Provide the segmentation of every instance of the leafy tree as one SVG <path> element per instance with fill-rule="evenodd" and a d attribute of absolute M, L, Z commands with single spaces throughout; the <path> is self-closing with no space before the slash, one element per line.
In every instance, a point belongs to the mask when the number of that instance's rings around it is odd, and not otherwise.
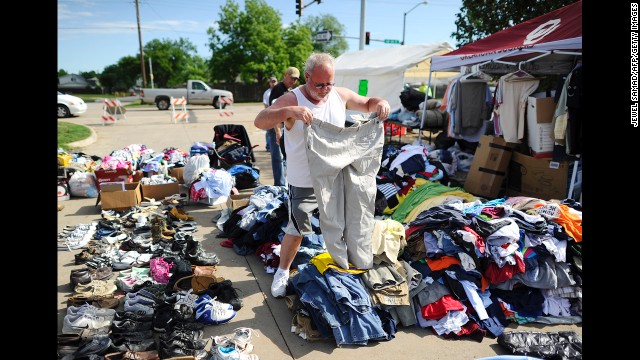
<path fill-rule="evenodd" d="M 66 70 L 62 69 L 59 69 L 58 72 L 58 77 L 61 77 L 69 74 Z"/>
<path fill-rule="evenodd" d="M 220 17 L 216 28 L 210 28 L 206 31 L 210 35 L 209 44 L 212 54 L 209 64 L 210 73 L 212 81 L 221 80 L 231 83 L 235 82 L 238 75 L 244 83 L 264 83 L 270 75 L 280 76 L 288 66 L 300 66 L 300 59 L 305 59 L 313 48 L 311 41 L 309 29 L 298 24 L 294 24 L 283 30 L 280 13 L 266 4 L 265 0 L 245 0 L 245 11 L 241 11 L 237 3 L 232 0 L 228 0 L 219 13 Z"/>
<path fill-rule="evenodd" d="M 98 77 L 99 74 L 97 72 L 93 71 L 90 71 L 86 72 L 80 72 L 80 74 L 79 75 L 83 77 L 85 79 L 89 79 L 94 77 Z"/>
<path fill-rule="evenodd" d="M 140 78 L 140 57 L 128 56 L 120 58 L 117 64 L 107 66 L 99 76 L 100 84 L 110 92 L 117 91 L 125 91 L 135 85 L 137 80 Z"/>
<path fill-rule="evenodd" d="M 316 42 L 314 37 L 313 45 L 314 51 L 331 53 L 335 58 L 348 50 L 348 44 L 344 37 L 345 28 L 332 14 L 323 14 L 320 16 L 310 16 L 305 19 L 304 25 L 310 29 L 312 35 L 315 35 L 318 31 L 325 30 L 331 30 L 334 38 L 329 42 L 325 43 L 321 42 Z"/>
<path fill-rule="evenodd" d="M 463 0 L 460 13 L 456 14 L 456 21 L 457 31 L 451 34 L 456 41 L 456 45 L 460 47 L 517 24 L 544 14 L 575 2 L 575 0 L 487 0 L 483 1 L 471 0 Z"/>
<path fill-rule="evenodd" d="M 173 87 L 180 86 L 185 83 L 189 79 L 201 79 L 206 81 L 206 70 L 205 61 L 197 55 L 197 50 L 195 45 L 188 40 L 181 37 L 177 40 L 163 39 L 164 40 L 154 39 L 146 43 L 144 47 L 145 57 L 146 62 L 151 57 L 154 79 L 154 86 L 161 87 Z"/>
<path fill-rule="evenodd" d="M 281 66 L 281 70 L 278 77 L 281 79 L 287 67 L 294 66 L 298 68 L 303 74 L 305 62 L 308 57 L 314 50 L 314 46 L 310 40 L 312 35 L 311 30 L 307 27 L 297 22 L 284 29 L 283 39 L 287 46 L 288 60 L 285 67 Z M 305 82 L 304 76 L 300 76 L 301 83 Z"/>

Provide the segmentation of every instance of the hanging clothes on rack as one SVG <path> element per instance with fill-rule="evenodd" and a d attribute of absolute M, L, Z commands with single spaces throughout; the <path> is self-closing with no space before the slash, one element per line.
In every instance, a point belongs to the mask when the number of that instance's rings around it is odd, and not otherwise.
<path fill-rule="evenodd" d="M 448 136 L 452 138 L 461 139 L 471 142 L 478 142 L 481 135 L 485 133 L 486 127 L 486 123 L 490 116 L 491 110 L 491 93 L 488 86 L 488 81 L 491 77 L 479 71 L 478 71 L 458 77 L 450 83 L 446 94 L 448 95 L 446 103 L 449 116 Z"/>
<path fill-rule="evenodd" d="M 531 94 L 539 87 L 540 80 L 529 74 L 523 70 L 518 71 L 504 75 L 498 80 L 498 89 L 496 93 L 496 107 L 494 111 L 497 115 L 499 126 L 495 126 L 496 135 L 502 135 L 506 142 L 518 143 L 524 137 L 525 121 L 525 112 L 527 104 L 527 98 Z"/>

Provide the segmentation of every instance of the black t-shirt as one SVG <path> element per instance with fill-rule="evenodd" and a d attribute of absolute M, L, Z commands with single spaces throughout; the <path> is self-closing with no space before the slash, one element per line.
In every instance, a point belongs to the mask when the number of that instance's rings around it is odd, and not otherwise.
<path fill-rule="evenodd" d="M 286 86 L 283 82 L 279 82 L 278 84 L 273 87 L 269 98 L 269 105 L 272 105 L 273 101 L 283 95 L 289 91 L 286 87 Z"/>

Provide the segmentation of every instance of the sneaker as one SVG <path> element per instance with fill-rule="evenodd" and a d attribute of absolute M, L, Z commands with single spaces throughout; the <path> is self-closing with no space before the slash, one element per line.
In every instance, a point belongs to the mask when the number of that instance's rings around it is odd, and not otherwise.
<path fill-rule="evenodd" d="M 237 349 L 233 347 L 225 347 L 221 346 L 215 348 L 215 351 L 212 350 L 213 355 L 211 359 L 214 360 L 259 360 L 259 357 L 255 354 L 246 354 L 242 353 Z"/>
<path fill-rule="evenodd" d="M 250 353 L 254 347 L 251 343 L 251 339 L 254 333 L 254 329 L 243 327 L 238 328 L 234 329 L 234 336 L 230 341 L 234 344 L 239 351 L 243 353 Z"/>
<path fill-rule="evenodd" d="M 78 314 L 76 315 L 66 315 L 63 320 L 62 334 L 81 334 L 85 329 L 92 330 L 101 330 L 95 332 L 103 332 L 107 335 L 111 322 L 108 318 L 104 317 L 87 314 Z"/>
<path fill-rule="evenodd" d="M 222 303 L 219 301 L 214 297 L 213 298 L 208 294 L 206 293 L 199 296 L 199 298 L 195 300 L 194 304 L 194 308 L 199 308 L 206 305 L 207 303 L 216 301 L 214 302 Z M 228 307 L 227 308 L 231 310 L 233 310 L 233 306 L 232 305 L 227 303 Z"/>
<path fill-rule="evenodd" d="M 113 320 L 116 312 L 116 310 L 112 309 L 107 309 L 99 308 L 89 304 L 85 304 L 80 306 L 71 306 L 67 307 L 67 315 L 71 315 L 71 317 L 75 317 L 82 314 L 86 314 L 96 316 L 104 317 L 108 319 Z"/>
<path fill-rule="evenodd" d="M 145 321 L 150 321 L 154 318 L 154 314 L 149 314 L 143 311 L 139 312 L 133 312 L 117 311 L 114 316 L 113 320 L 117 320 L 120 321 L 124 320 Z"/>
<path fill-rule="evenodd" d="M 127 312 L 133 312 L 141 316 L 148 315 L 149 315 L 153 316 L 154 310 L 154 308 L 146 305 L 140 304 L 142 303 L 130 304 L 125 301 L 124 306 L 124 311 Z"/>
<path fill-rule="evenodd" d="M 138 352 L 152 350 L 156 350 L 156 341 L 152 338 L 142 339 L 138 339 L 134 340 L 126 337 L 121 337 L 116 340 L 112 340 L 112 348 L 116 349 L 119 351 L 125 351 Z"/>
<path fill-rule="evenodd" d="M 103 337 L 95 337 L 79 346 L 77 350 L 73 354 L 73 359 L 91 358 L 90 355 L 101 355 L 105 353 L 109 349 L 112 344 L 111 338 L 105 336 Z M 95 358 L 101 358 L 100 356 Z"/>
<path fill-rule="evenodd" d="M 286 290 L 289 278 L 288 272 L 276 272 L 271 287 L 271 292 L 273 297 L 278 298 L 283 298 L 286 294 Z"/>
<path fill-rule="evenodd" d="M 200 306 L 196 308 L 196 313 L 195 315 L 196 321 L 201 322 L 207 324 L 222 324 L 227 322 L 231 320 L 236 314 L 231 305 L 229 304 L 219 302 L 212 298 L 210 301 L 203 302 Z"/>
<path fill-rule="evenodd" d="M 112 333 L 128 333 L 139 332 L 153 329 L 153 325 L 151 321 L 138 321 L 132 320 L 126 319 L 128 320 L 114 320 L 111 325 Z"/>

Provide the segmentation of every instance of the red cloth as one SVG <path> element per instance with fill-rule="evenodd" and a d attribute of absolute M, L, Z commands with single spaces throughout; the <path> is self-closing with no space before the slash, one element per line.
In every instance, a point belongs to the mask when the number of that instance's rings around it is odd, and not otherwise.
<path fill-rule="evenodd" d="M 438 320 L 446 316 L 448 311 L 453 311 L 457 310 L 460 311 L 464 309 L 463 304 L 459 301 L 455 299 L 450 295 L 447 294 L 438 300 L 421 308 L 421 312 L 424 319 L 431 320 Z"/>
<path fill-rule="evenodd" d="M 221 241 L 220 244 L 222 247 L 231 248 L 233 247 L 233 241 L 229 239 L 228 239 Z"/>

